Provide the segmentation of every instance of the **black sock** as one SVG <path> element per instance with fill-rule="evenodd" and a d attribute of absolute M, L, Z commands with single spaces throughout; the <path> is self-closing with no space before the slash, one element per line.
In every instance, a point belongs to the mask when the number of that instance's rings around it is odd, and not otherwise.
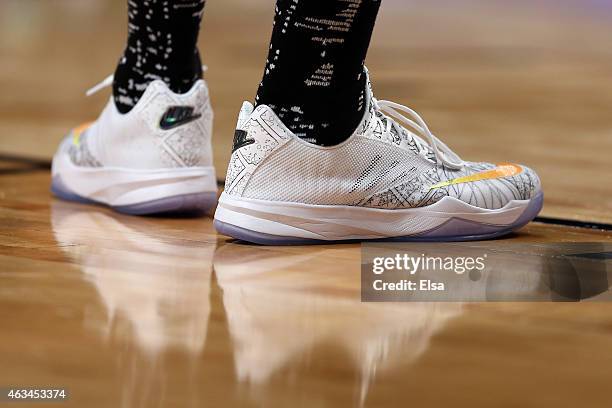
<path fill-rule="evenodd" d="M 116 70 L 113 87 L 113 94 L 116 106 L 121 113 L 127 113 L 135 106 L 151 81 L 161 78 L 175 93 L 184 93 L 190 90 L 194 83 L 203 76 L 197 44 L 200 24 L 205 0 L 128 0 L 129 31 L 127 46 Z"/>
<path fill-rule="evenodd" d="M 365 89 L 364 63 L 381 0 L 278 0 L 270 50 L 263 79 L 257 95 L 256 103 L 269 105 L 292 131 L 309 142 L 324 146 L 336 145 L 350 137 L 363 117 Z"/>

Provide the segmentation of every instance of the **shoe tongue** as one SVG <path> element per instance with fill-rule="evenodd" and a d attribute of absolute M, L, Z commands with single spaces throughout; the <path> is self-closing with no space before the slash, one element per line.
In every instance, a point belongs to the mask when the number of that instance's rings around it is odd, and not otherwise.
<path fill-rule="evenodd" d="M 411 150 L 418 154 L 424 154 L 426 158 L 436 163 L 435 153 L 429 144 L 424 140 L 420 137 L 405 127 L 400 124 L 401 131 L 401 135 L 398 135 L 397 130 L 393 126 L 391 132 L 395 141 L 398 138 L 405 140 Z M 381 112 L 382 120 L 391 120 L 399 123 L 394 119 Z"/>
<path fill-rule="evenodd" d="M 388 122 L 394 122 L 399 126 L 391 126 L 390 132 L 391 140 L 398 145 L 403 141 L 405 141 L 410 149 L 414 152 L 418 154 L 425 150 L 427 158 L 433 158 L 435 156 L 430 146 L 418 136 L 405 127 L 394 118 L 379 110 L 374 110 L 374 118 L 372 122 L 372 131 L 376 134 L 383 134 Z"/>
<path fill-rule="evenodd" d="M 375 108 L 373 103 L 374 97 L 373 91 L 368 69 L 364 66 L 365 83 L 364 97 L 366 110 L 362 122 L 357 130 L 357 133 L 362 135 L 372 131 L 377 122 L 376 117 L 377 112 Z"/>
<path fill-rule="evenodd" d="M 363 132 L 370 131 L 375 133 L 382 131 L 376 127 L 382 126 L 383 130 L 386 125 L 386 121 L 393 121 L 398 124 L 402 131 L 400 136 L 394 126 L 391 129 L 391 134 L 395 143 L 399 145 L 402 140 L 406 140 L 410 149 L 414 152 L 418 154 L 422 151 L 426 152 L 426 157 L 431 161 L 436 162 L 435 155 L 431 147 L 427 142 L 406 128 L 397 120 L 387 115 L 374 107 L 373 101 L 374 95 L 368 69 L 364 66 L 364 75 L 366 75 L 366 85 L 365 94 L 368 110 L 365 115 L 363 126 Z"/>

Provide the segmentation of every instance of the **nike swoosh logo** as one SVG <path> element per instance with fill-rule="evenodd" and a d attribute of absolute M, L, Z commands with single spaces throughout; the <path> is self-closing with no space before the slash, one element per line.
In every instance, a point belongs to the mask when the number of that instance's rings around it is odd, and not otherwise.
<path fill-rule="evenodd" d="M 160 123 L 160 128 L 164 130 L 169 130 L 185 125 L 194 121 L 202 117 L 202 114 L 194 114 L 194 107 L 190 106 L 173 106 L 169 107 L 162 117 Z"/>
<path fill-rule="evenodd" d="M 490 180 L 515 176 L 520 174 L 524 171 L 521 166 L 514 164 L 500 164 L 494 169 L 447 181 L 434 185 L 429 189 L 432 190 L 453 185 L 468 183 L 486 180 Z"/>
<path fill-rule="evenodd" d="M 233 153 L 240 149 L 241 148 L 255 143 L 255 140 L 251 138 L 248 138 L 248 132 L 238 129 L 235 132 L 232 153 Z"/>

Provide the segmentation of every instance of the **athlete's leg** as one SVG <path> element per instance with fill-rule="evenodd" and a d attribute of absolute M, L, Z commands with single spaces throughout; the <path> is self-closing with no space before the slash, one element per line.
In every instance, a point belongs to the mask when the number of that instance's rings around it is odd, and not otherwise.
<path fill-rule="evenodd" d="M 338 144 L 351 135 L 364 115 L 365 87 L 364 62 L 381 0 L 278 0 L 275 21 L 267 64 L 257 97 L 257 104 L 265 104 L 274 109 L 282 120 L 299 136 L 313 143 L 326 146 Z"/>
<path fill-rule="evenodd" d="M 114 101 L 120 113 L 127 113 L 135 106 L 151 81 L 161 78 L 175 93 L 184 93 L 191 89 L 195 82 L 203 76 L 197 42 L 201 20 L 206 0 L 128 0 L 128 14 L 129 18 L 127 46 L 120 60 L 115 73 L 113 88 Z"/>

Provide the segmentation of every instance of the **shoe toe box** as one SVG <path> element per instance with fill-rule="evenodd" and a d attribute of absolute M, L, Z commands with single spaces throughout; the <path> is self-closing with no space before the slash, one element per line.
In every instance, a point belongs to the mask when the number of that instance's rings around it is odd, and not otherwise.
<path fill-rule="evenodd" d="M 514 200 L 529 200 L 537 196 L 541 191 L 541 182 L 535 171 L 527 166 L 511 164 L 496 165 L 488 163 L 468 163 L 462 177 L 453 179 L 460 182 L 446 187 L 446 193 L 471 205 L 488 209 L 498 209 L 503 207 Z"/>
<path fill-rule="evenodd" d="M 520 199 L 525 200 L 531 199 L 538 195 L 542 190 L 541 182 L 539 177 L 536 172 L 532 169 L 526 166 L 521 165 L 523 172 L 517 176 L 520 182 L 523 186 L 520 192 Z"/>

